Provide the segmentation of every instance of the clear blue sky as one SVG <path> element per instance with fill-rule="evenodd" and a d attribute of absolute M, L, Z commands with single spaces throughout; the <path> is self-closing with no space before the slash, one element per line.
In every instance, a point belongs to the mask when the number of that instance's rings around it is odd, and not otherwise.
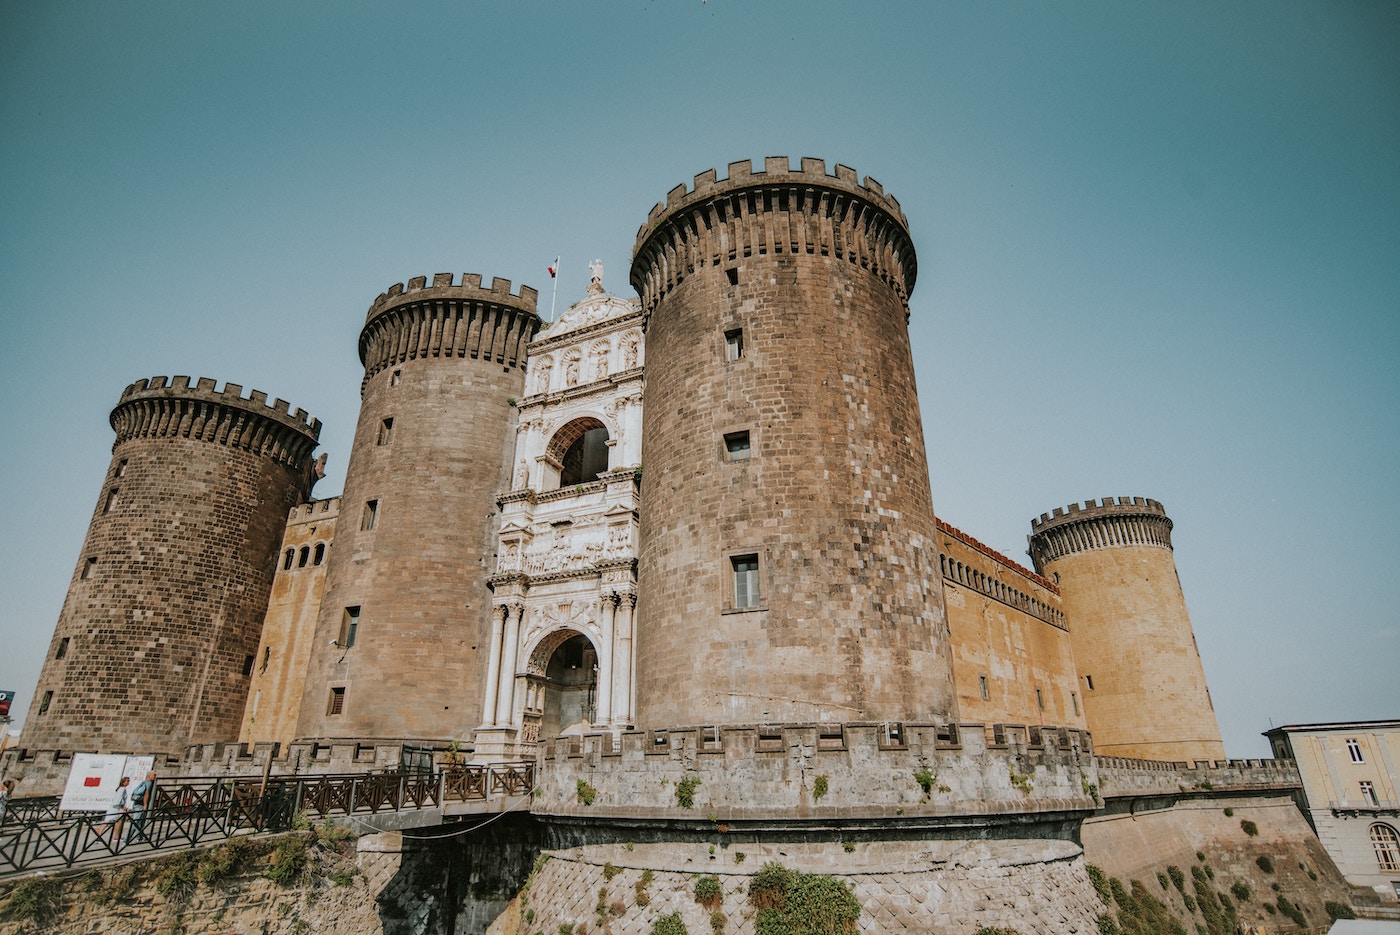
<path fill-rule="evenodd" d="M 713 165 L 777 154 L 842 161 L 878 179 L 905 205 L 921 260 L 910 323 L 938 515 L 1009 555 L 1023 556 L 1030 517 L 1076 500 L 1118 494 L 1159 498 L 1175 521 L 1178 566 L 1230 755 L 1264 755 L 1260 732 L 1273 723 L 1399 716 L 1400 348 L 1400 6 L 1392 2 L 1070 3 L 633 2 L 629 3 L 85 3 L 0 0 L 0 635 L 0 681 L 26 710 L 111 452 L 107 413 L 127 382 L 153 374 L 209 375 L 281 396 L 321 417 L 331 466 L 318 494 L 338 493 L 359 402 L 356 338 L 369 302 L 388 285 L 419 274 L 474 271 L 548 289 L 545 265 L 562 253 L 561 306 L 582 297 L 589 258 L 603 258 L 611 291 L 624 294 L 635 229 L 670 187 Z"/>

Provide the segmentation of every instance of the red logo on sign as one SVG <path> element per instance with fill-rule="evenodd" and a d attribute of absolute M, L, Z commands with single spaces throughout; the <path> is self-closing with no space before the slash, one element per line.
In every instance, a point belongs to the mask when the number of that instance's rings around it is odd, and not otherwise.
<path fill-rule="evenodd" d="M 83 783 L 84 787 L 96 787 L 101 785 L 101 777 L 86 777 Z"/>

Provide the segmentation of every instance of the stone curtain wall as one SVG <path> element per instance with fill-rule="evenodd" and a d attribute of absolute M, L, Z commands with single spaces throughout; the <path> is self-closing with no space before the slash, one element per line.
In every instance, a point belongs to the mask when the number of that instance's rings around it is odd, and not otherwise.
<path fill-rule="evenodd" d="M 551 852 L 524 892 L 488 931 L 492 935 L 533 935 L 538 932 L 555 933 L 572 924 L 572 932 L 648 935 L 658 918 L 677 911 L 692 935 L 712 933 L 712 913 L 694 900 L 695 880 L 704 873 L 717 875 L 722 891 L 723 934 L 753 935 L 756 912 L 746 897 L 753 874 L 771 860 L 803 873 L 829 874 L 850 886 L 861 907 L 858 932 L 937 932 L 941 935 L 974 935 L 980 926 L 1010 926 L 1023 935 L 1088 935 L 1097 931 L 1095 920 L 1101 906 L 1085 871 L 1079 847 L 1064 841 L 1023 840 L 996 842 L 855 842 L 849 851 L 840 843 L 735 844 L 713 848 L 701 843 L 673 843 L 596 845 Z"/>

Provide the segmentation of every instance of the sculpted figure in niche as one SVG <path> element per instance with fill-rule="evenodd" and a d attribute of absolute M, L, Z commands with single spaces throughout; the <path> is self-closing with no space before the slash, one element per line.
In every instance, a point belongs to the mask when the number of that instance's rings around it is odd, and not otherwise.
<path fill-rule="evenodd" d="M 535 384 L 537 392 L 548 392 L 550 387 L 550 381 L 553 365 L 553 358 L 549 356 L 544 356 L 536 365 L 536 380 Z"/>
<path fill-rule="evenodd" d="M 567 387 L 572 387 L 578 385 L 580 374 L 580 359 L 576 356 L 572 356 L 567 359 L 565 367 L 565 383 Z"/>
<path fill-rule="evenodd" d="M 513 486 L 516 489 L 522 489 L 526 487 L 528 483 L 529 473 L 528 460 L 521 458 L 518 463 Z"/>
<path fill-rule="evenodd" d="M 519 555 L 518 544 L 514 542 L 511 542 L 506 544 L 500 563 L 502 569 L 512 570 L 517 568 Z"/>
<path fill-rule="evenodd" d="M 608 361 L 607 359 L 609 348 L 606 343 L 600 343 L 593 348 L 595 359 L 595 380 L 602 380 L 606 378 L 608 374 Z"/>
<path fill-rule="evenodd" d="M 634 333 L 628 335 L 625 340 L 623 347 L 623 369 L 629 369 L 635 368 L 637 364 L 639 339 L 637 335 Z"/>

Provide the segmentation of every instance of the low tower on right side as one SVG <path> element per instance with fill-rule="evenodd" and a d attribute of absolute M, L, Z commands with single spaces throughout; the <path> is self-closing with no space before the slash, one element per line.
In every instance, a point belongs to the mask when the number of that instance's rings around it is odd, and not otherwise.
<path fill-rule="evenodd" d="M 1150 499 L 1121 497 L 1070 505 L 1033 519 L 1029 552 L 1037 572 L 1059 585 L 1095 751 L 1101 755 L 1172 761 L 1218 760 L 1226 756 L 1175 564 L 1171 540 L 1172 522 L 1159 502 Z"/>

